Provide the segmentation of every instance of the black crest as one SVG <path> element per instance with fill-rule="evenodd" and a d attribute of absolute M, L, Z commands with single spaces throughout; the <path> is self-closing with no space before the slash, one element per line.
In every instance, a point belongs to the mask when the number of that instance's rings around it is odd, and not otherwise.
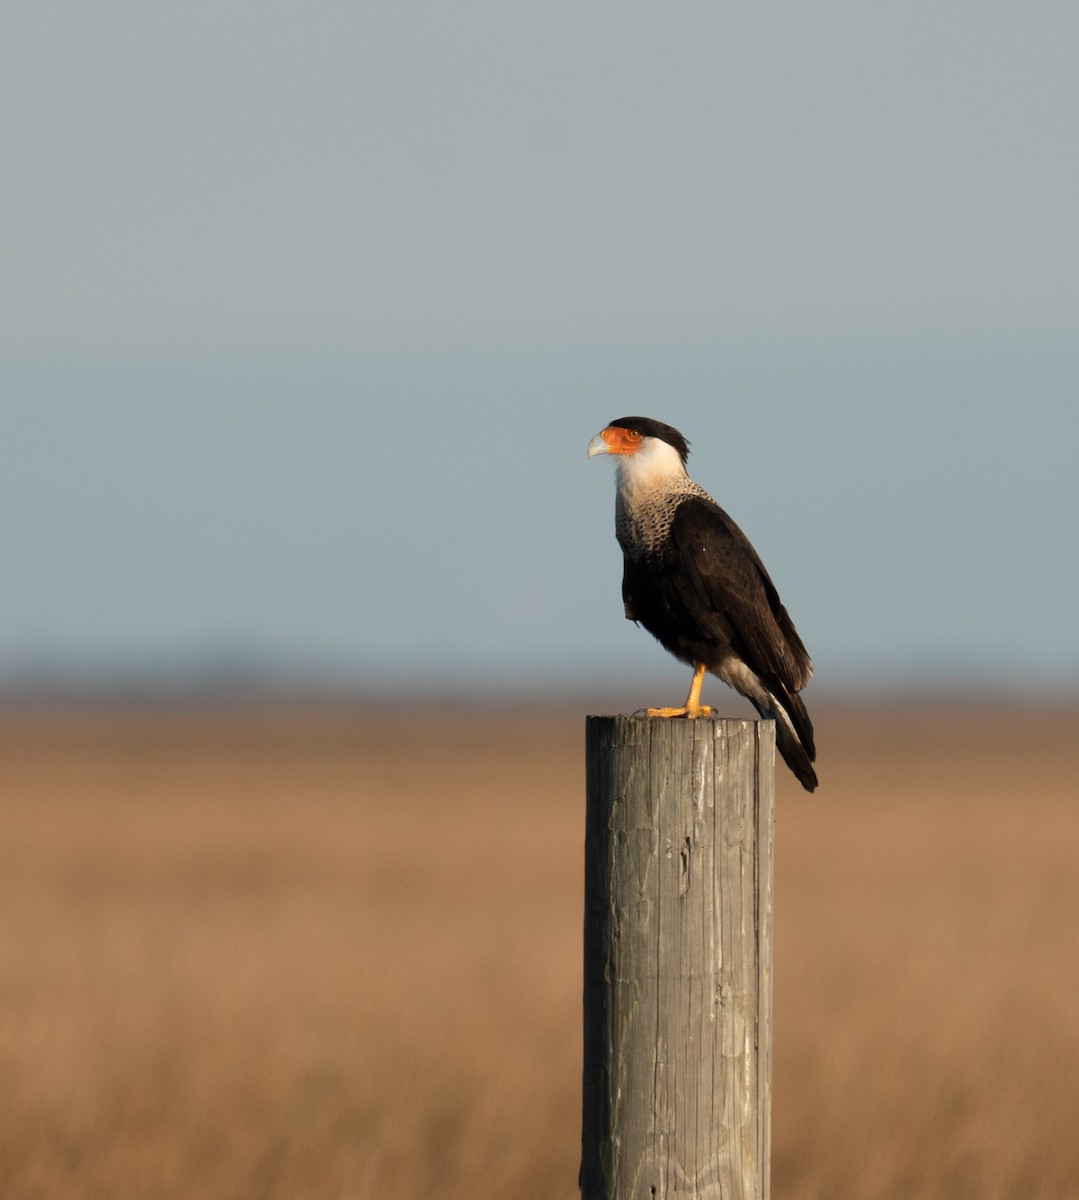
<path fill-rule="evenodd" d="M 683 464 L 686 464 L 689 454 L 689 443 L 679 431 L 671 426 L 647 417 L 632 416 L 619 418 L 608 423 L 612 427 L 637 430 L 644 436 L 656 438 L 667 443 L 677 451 Z"/>

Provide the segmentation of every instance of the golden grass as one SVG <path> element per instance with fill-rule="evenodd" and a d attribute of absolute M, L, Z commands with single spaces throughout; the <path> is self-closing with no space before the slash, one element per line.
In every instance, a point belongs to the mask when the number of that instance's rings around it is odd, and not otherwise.
<path fill-rule="evenodd" d="M 579 1122 L 583 718 L 312 712 L 5 715 L 0 721 L 0 1195 L 6 1198 L 480 1198 L 576 1196 Z M 1079 715 L 993 712 L 835 712 L 819 715 L 822 788 L 813 798 L 781 779 L 777 846 L 773 1194 L 780 1200 L 1079 1197 Z"/>

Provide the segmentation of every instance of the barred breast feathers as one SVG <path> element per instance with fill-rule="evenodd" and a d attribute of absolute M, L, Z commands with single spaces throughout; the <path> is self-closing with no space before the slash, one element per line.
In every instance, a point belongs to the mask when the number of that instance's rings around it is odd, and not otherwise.
<path fill-rule="evenodd" d="M 661 487 L 624 489 L 619 487 L 616 502 L 616 536 L 624 552 L 634 559 L 647 557 L 655 553 L 668 534 L 678 507 L 686 498 L 697 498 L 715 503 L 705 490 L 686 475 L 673 485 L 668 481 Z"/>

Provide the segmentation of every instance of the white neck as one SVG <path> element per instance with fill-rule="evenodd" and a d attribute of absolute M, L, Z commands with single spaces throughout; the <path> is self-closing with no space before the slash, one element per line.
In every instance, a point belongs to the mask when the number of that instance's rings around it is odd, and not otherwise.
<path fill-rule="evenodd" d="M 637 498 L 655 490 L 671 490 L 688 479 L 681 457 L 673 447 L 660 439 L 648 437 L 644 439 L 638 451 L 631 455 L 621 455 L 616 458 L 617 469 L 616 478 L 619 493 L 631 507 Z"/>

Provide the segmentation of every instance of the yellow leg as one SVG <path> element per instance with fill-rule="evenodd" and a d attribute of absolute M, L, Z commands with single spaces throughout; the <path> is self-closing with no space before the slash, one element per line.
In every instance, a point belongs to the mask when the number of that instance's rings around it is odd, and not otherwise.
<path fill-rule="evenodd" d="M 651 708 L 645 711 L 648 717 L 661 717 L 665 718 L 682 717 L 693 719 L 710 716 L 713 710 L 710 706 L 700 704 L 700 693 L 706 668 L 704 664 L 698 664 L 695 669 L 689 692 L 684 706 L 680 708 Z"/>

